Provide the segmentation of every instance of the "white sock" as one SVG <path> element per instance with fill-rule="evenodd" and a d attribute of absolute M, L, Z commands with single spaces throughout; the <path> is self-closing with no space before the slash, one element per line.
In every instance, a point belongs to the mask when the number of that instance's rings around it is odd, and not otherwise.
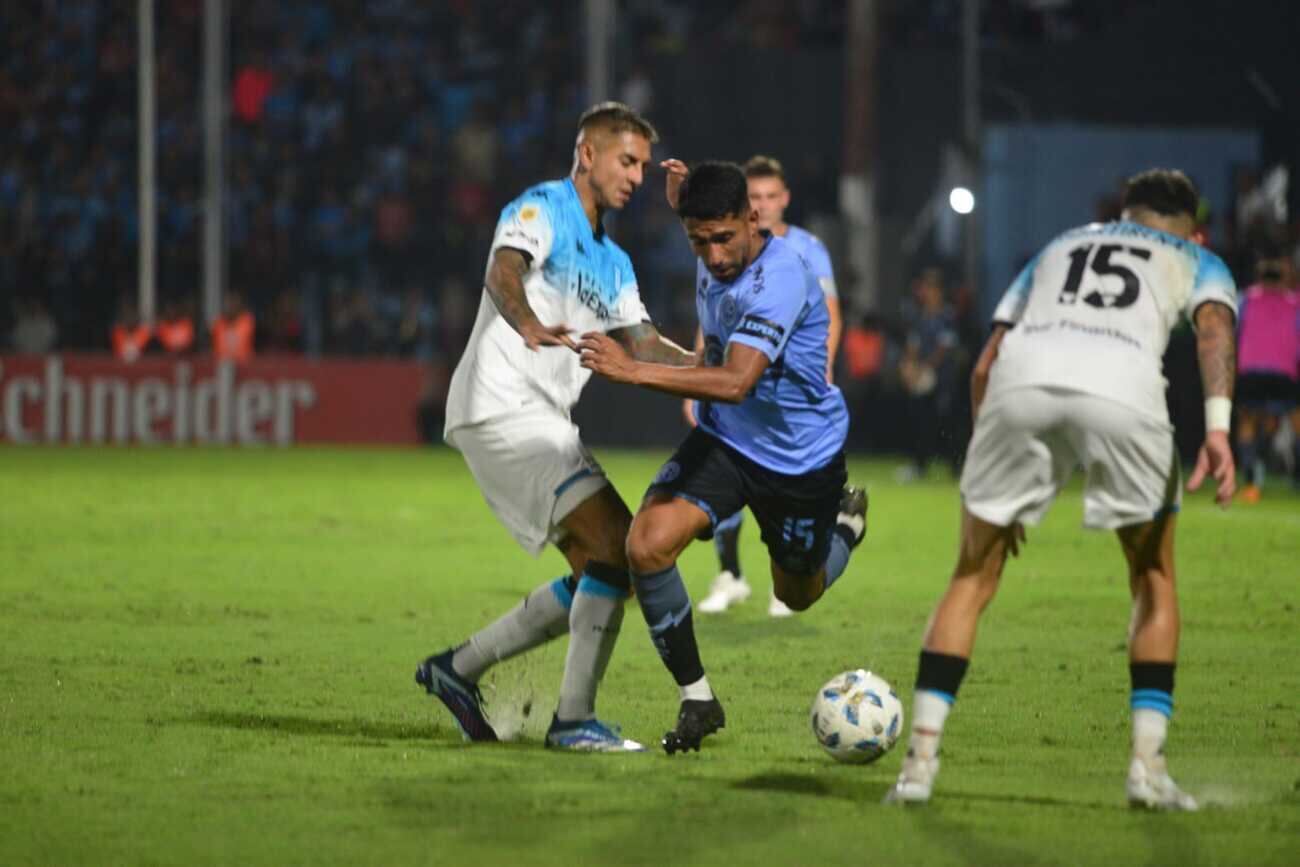
<path fill-rule="evenodd" d="M 461 676 L 474 683 L 493 665 L 566 633 L 569 628 L 569 606 L 559 596 L 568 592 L 564 587 L 564 579 L 558 579 L 542 585 L 531 592 L 521 603 L 497 620 L 475 633 L 452 656 L 452 668 Z"/>
<path fill-rule="evenodd" d="M 700 679 L 692 683 L 679 687 L 681 700 L 707 701 L 713 699 L 714 695 L 707 680 L 707 676 L 702 676 Z"/>
<path fill-rule="evenodd" d="M 1133 756 L 1149 761 L 1157 759 L 1161 755 L 1166 737 L 1169 719 L 1166 715 L 1157 710 L 1145 708 L 1140 708 L 1132 710 L 1133 735 Z"/>
<path fill-rule="evenodd" d="M 926 690 L 918 690 L 914 695 L 911 733 L 909 743 L 909 754 L 921 759 L 931 759 L 937 755 L 944 725 L 952 705 L 937 693 Z"/>
<path fill-rule="evenodd" d="M 596 692 L 612 655 L 624 616 L 624 599 L 590 591 L 596 580 L 584 576 L 575 595 L 569 619 L 569 642 L 557 711 L 557 718 L 568 723 L 594 718 Z"/>

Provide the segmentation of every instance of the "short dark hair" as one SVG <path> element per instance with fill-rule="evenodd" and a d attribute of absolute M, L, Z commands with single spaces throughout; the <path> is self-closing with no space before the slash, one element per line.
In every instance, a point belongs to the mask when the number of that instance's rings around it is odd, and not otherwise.
<path fill-rule="evenodd" d="M 746 178 L 771 177 L 779 178 L 784 184 L 785 175 L 782 163 L 774 157 L 763 155 L 755 155 L 745 162 L 743 168 Z"/>
<path fill-rule="evenodd" d="M 680 188 L 677 212 L 679 217 L 709 220 L 747 214 L 749 207 L 747 180 L 741 167 L 735 163 L 720 161 L 707 161 L 694 166 Z"/>
<path fill-rule="evenodd" d="M 645 138 L 650 144 L 659 142 L 659 135 L 652 124 L 632 108 L 621 102 L 608 101 L 594 105 L 585 111 L 579 118 L 578 127 L 579 133 L 597 128 L 610 133 L 633 132 Z"/>
<path fill-rule="evenodd" d="M 1181 171 L 1168 169 L 1153 169 L 1139 173 L 1128 179 L 1124 187 L 1123 208 L 1141 207 L 1166 216 L 1176 216 L 1184 214 L 1196 219 L 1200 199 L 1198 191 L 1188 176 Z"/>

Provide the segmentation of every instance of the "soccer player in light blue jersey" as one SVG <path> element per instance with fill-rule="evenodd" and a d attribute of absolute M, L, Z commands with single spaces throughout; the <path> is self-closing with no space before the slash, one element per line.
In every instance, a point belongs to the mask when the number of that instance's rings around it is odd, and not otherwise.
<path fill-rule="evenodd" d="M 545 740 L 548 747 L 587 751 L 640 751 L 641 747 L 595 717 L 595 694 L 614 647 L 631 584 L 624 547 L 632 515 L 580 438 L 569 415 L 591 373 L 581 366 L 573 336 L 594 330 L 608 335 L 635 358 L 666 364 L 693 364 L 696 356 L 662 338 L 648 319 L 628 255 L 604 232 L 603 213 L 623 208 L 641 183 L 657 133 L 646 120 L 621 103 L 601 103 L 581 116 L 570 177 L 532 186 L 503 210 L 488 258 L 482 299 L 472 336 L 453 374 L 446 407 L 446 441 L 462 453 L 491 510 L 521 546 L 535 556 L 554 543 L 566 560 L 570 573 L 536 587 L 521 603 L 459 645 L 428 657 L 418 668 L 415 679 L 449 708 L 466 739 L 497 740 L 497 734 L 485 713 L 477 682 L 492 665 L 566 633 L 570 636 L 558 706 Z"/>
<path fill-rule="evenodd" d="M 785 222 L 784 216 L 791 197 L 782 165 L 776 158 L 756 154 L 744 164 L 750 206 L 757 212 L 759 228 L 785 240 L 803 259 L 823 292 L 828 314 L 826 379 L 830 383 L 842 328 L 841 310 L 830 255 L 825 245 L 811 232 Z M 713 581 L 709 593 L 697 606 L 702 613 L 720 613 L 750 597 L 752 591 L 740 565 L 738 545 L 745 510 L 741 510 L 719 523 L 714 535 L 714 544 L 719 560 L 719 573 Z M 771 617 L 785 617 L 795 613 L 772 592 L 767 609 Z M 694 424 L 694 402 L 688 401 L 684 411 L 689 421 Z"/>
<path fill-rule="evenodd" d="M 685 166 L 668 164 L 670 194 L 698 260 L 696 304 L 705 345 L 694 368 L 634 360 L 619 344 L 600 332 L 586 333 L 579 345 L 584 366 L 618 382 L 635 384 L 698 401 L 698 425 L 658 473 L 632 522 L 626 550 L 640 605 L 654 643 L 680 690 L 681 704 L 675 727 L 661 741 L 667 753 L 699 748 L 702 739 L 725 725 L 725 714 L 706 677 L 693 630 L 691 604 L 675 561 L 692 539 L 709 537 L 721 520 L 748 506 L 757 518 L 770 558 L 776 596 L 796 611 L 808 608 L 841 576 L 866 530 L 866 493 L 848 486 L 843 449 L 849 418 L 842 394 L 826 377 L 826 338 L 829 318 L 822 290 L 802 259 L 783 239 L 761 232 L 742 169 L 732 163 L 705 162 L 685 176 Z"/>

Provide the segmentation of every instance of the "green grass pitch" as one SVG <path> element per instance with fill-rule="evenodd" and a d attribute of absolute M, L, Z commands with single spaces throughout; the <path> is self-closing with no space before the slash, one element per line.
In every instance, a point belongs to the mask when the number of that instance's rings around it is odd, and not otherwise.
<path fill-rule="evenodd" d="M 878 802 L 899 768 L 900 748 L 872 766 L 837 766 L 817 750 L 806 716 L 815 688 L 839 670 L 866 666 L 892 681 L 909 710 L 919 636 L 955 555 L 958 497 L 949 480 L 898 487 L 886 462 L 852 462 L 851 477 L 871 485 L 870 534 L 839 584 L 810 613 L 775 623 L 766 616 L 767 567 L 751 520 L 741 540 L 756 597 L 733 614 L 696 620 L 705 666 L 728 711 L 728 728 L 696 755 L 580 756 L 541 749 L 565 654 L 562 641 L 498 667 L 484 682 L 499 725 L 519 734 L 511 744 L 463 745 L 446 713 L 411 682 L 417 660 L 463 637 L 563 568 L 556 552 L 532 561 L 495 522 L 454 451 L 23 449 L 0 450 L 0 864 L 827 865 L 1300 864 L 1300 499 L 1271 487 L 1260 505 L 1217 511 L 1203 494 L 1185 502 L 1177 547 L 1185 631 L 1169 752 L 1175 777 L 1210 806 L 1196 815 L 1151 815 L 1126 810 L 1122 789 L 1128 748 L 1127 593 L 1120 553 L 1109 535 L 1080 532 L 1080 493 L 1071 490 L 1030 538 L 983 623 L 974 663 L 949 723 L 936 801 L 921 809 L 887 809 Z M 676 691 L 633 609 L 601 694 L 600 714 L 653 745 L 676 716 Z M 635 502 L 665 454 L 600 452 L 623 497 Z M 700 598 L 715 570 L 711 546 L 695 544 L 682 559 L 692 594 Z"/>

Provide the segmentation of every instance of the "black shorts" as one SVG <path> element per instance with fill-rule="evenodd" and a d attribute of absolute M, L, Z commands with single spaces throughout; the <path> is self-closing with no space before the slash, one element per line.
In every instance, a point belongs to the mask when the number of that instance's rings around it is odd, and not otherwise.
<path fill-rule="evenodd" d="M 1295 406 L 1300 397 L 1297 381 L 1283 374 L 1272 372 L 1243 372 L 1238 377 L 1235 389 L 1235 398 L 1238 403 L 1250 407 L 1265 409 L 1272 412 L 1285 411 Z"/>
<path fill-rule="evenodd" d="M 774 561 L 788 574 L 799 576 L 814 575 L 825 562 L 836 523 L 842 491 L 848 479 L 842 450 L 824 466 L 798 475 L 781 474 L 755 462 L 703 430 L 696 428 L 662 467 L 647 492 L 664 492 L 697 505 L 710 516 L 711 529 L 700 537 L 709 539 L 716 524 L 748 505 L 760 526 L 762 539 Z"/>

